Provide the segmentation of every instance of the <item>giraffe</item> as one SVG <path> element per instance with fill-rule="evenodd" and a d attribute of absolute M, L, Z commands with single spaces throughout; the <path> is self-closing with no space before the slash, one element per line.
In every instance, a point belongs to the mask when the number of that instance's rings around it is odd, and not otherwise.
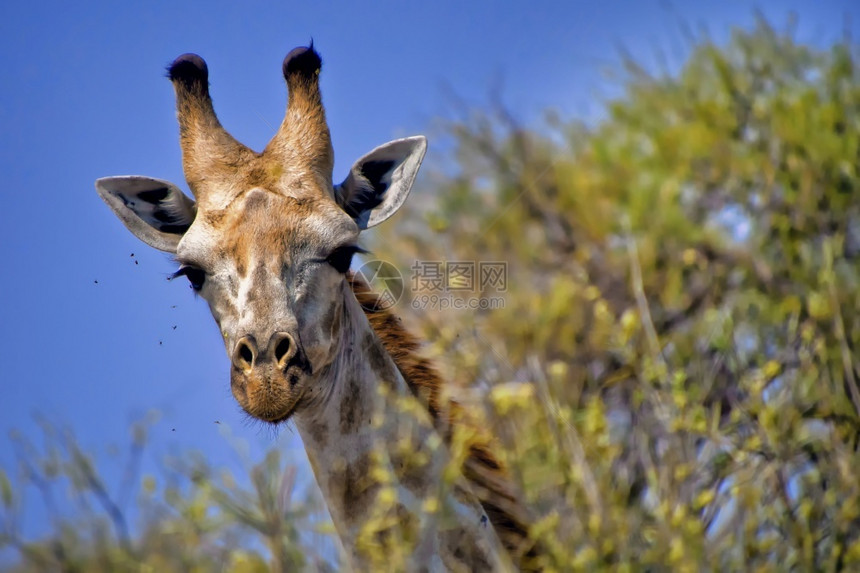
<path fill-rule="evenodd" d="M 405 201 L 426 151 L 426 139 L 420 135 L 392 141 L 359 158 L 341 184 L 332 184 L 333 152 L 319 86 L 320 56 L 312 46 L 293 49 L 282 64 L 289 95 L 284 120 L 264 151 L 257 153 L 238 142 L 219 124 L 209 92 L 208 67 L 197 54 L 182 54 L 167 71 L 175 91 L 184 174 L 194 200 L 168 181 L 137 175 L 97 179 L 96 191 L 132 233 L 154 248 L 173 254 L 180 266 L 174 277 L 186 276 L 192 289 L 206 300 L 223 337 L 230 364 L 231 394 L 251 417 L 273 424 L 295 421 L 313 471 L 351 565 L 361 571 L 384 565 L 410 570 L 482 571 L 535 566 L 536 549 L 526 536 L 529 518 L 486 436 L 474 435 L 461 450 L 459 466 L 451 447 L 456 429 L 465 424 L 462 407 L 444 395 L 442 379 L 432 365 L 417 354 L 418 343 L 393 314 L 374 303 L 376 295 L 350 270 L 360 232 L 386 221 Z"/>

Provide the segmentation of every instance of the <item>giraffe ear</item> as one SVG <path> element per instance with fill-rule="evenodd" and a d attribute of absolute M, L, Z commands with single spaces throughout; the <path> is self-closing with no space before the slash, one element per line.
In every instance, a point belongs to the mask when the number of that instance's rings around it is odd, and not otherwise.
<path fill-rule="evenodd" d="M 196 215 L 196 203 L 170 182 L 143 176 L 118 176 L 98 179 L 95 184 L 97 192 L 131 232 L 141 240 L 154 248 L 175 254 L 178 243 L 191 225 Z"/>
<path fill-rule="evenodd" d="M 377 225 L 391 216 L 404 202 L 411 188 L 427 148 L 426 138 L 422 136 L 415 136 L 389 142 L 366 154 L 353 165 L 346 179 L 335 187 L 335 197 L 339 204 L 356 222 L 361 230 Z"/>

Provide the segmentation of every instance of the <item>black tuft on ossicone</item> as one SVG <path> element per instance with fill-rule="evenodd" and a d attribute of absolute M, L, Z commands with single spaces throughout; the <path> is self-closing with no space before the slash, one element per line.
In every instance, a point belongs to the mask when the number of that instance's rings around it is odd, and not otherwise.
<path fill-rule="evenodd" d="M 283 64 L 283 72 L 284 76 L 288 81 L 291 76 L 297 74 L 305 78 L 312 78 L 318 73 L 321 68 L 321 59 L 319 55 L 315 50 L 312 41 L 309 47 L 298 47 L 290 51 L 285 58 Z"/>
<path fill-rule="evenodd" d="M 208 68 L 204 60 L 198 54 L 188 53 L 182 55 L 175 59 L 168 69 L 168 77 L 173 82 L 180 82 L 188 89 L 203 89 L 204 91 L 208 89 Z"/>

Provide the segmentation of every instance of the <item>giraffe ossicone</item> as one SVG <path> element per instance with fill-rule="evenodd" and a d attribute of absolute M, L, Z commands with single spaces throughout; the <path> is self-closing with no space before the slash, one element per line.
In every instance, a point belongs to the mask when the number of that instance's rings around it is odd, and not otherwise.
<path fill-rule="evenodd" d="M 332 183 L 333 153 L 319 86 L 320 57 L 312 46 L 291 51 L 282 65 L 289 93 L 285 117 L 277 133 L 261 153 L 245 147 L 224 130 L 213 110 L 205 61 L 194 53 L 178 57 L 168 70 L 176 95 L 184 174 L 194 200 L 168 181 L 136 175 L 98 179 L 95 189 L 131 232 L 156 249 L 173 253 L 180 266 L 175 276 L 184 276 L 209 305 L 231 361 L 230 378 L 233 397 L 249 415 L 274 424 L 294 419 L 336 528 L 353 566 L 363 570 L 397 558 L 407 570 L 500 570 L 533 562 L 534 548 L 526 535 L 527 512 L 521 510 L 500 465 L 484 442 L 473 443 L 458 478 L 442 484 L 452 457 L 446 446 L 456 428 L 458 406 L 442 396 L 441 381 L 432 366 L 415 354 L 417 344 L 391 314 L 372 305 L 374 295 L 349 269 L 361 231 L 385 221 L 405 202 L 427 148 L 423 136 L 403 138 L 380 146 L 356 161 L 343 183 Z"/>

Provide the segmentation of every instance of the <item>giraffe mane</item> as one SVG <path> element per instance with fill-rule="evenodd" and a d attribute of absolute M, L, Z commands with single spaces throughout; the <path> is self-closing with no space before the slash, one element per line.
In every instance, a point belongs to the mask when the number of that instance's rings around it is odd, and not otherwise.
<path fill-rule="evenodd" d="M 462 467 L 463 474 L 480 502 L 499 537 L 514 562 L 524 570 L 537 570 L 538 546 L 528 536 L 530 517 L 529 512 L 521 500 L 505 466 L 492 450 L 493 439 L 468 418 L 465 408 L 451 398 L 445 399 L 443 390 L 445 382 L 430 360 L 419 353 L 420 340 L 405 328 L 400 318 L 385 309 L 378 294 L 372 291 L 366 282 L 356 274 L 349 272 L 347 279 L 372 328 L 395 363 L 410 389 L 428 410 L 435 427 L 449 444 L 454 426 L 467 427 L 472 435 L 467 456 Z"/>

